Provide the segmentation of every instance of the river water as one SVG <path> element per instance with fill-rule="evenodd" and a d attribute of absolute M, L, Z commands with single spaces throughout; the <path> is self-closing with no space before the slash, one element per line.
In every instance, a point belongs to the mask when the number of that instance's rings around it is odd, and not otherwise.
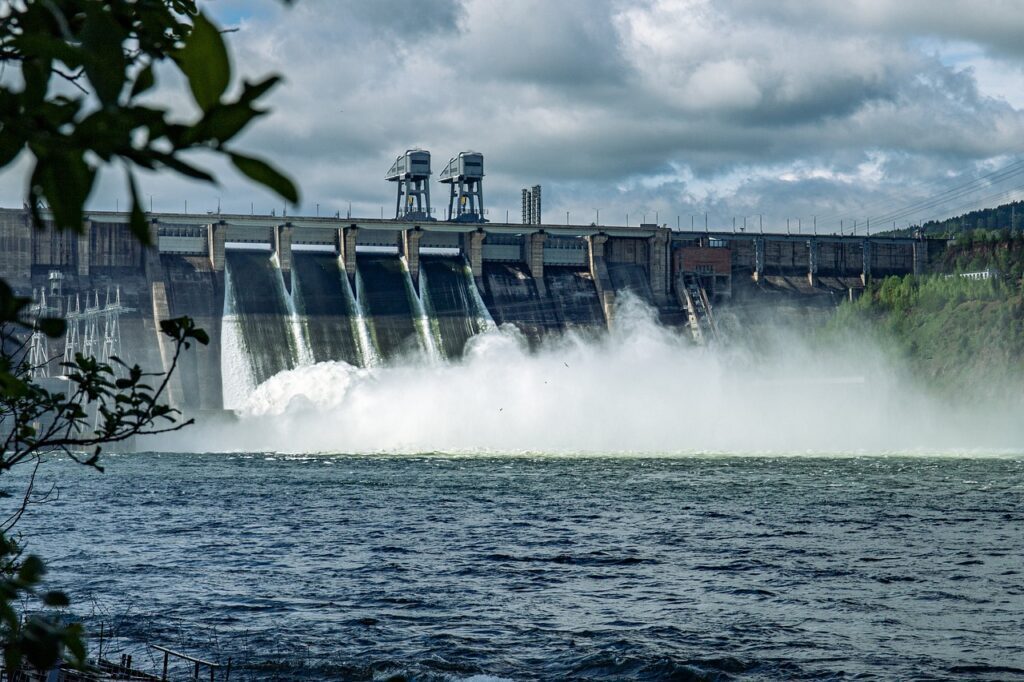
<path fill-rule="evenodd" d="M 103 474 L 55 460 L 41 469 L 39 486 L 59 485 L 59 498 L 32 508 L 19 526 L 33 550 L 51 562 L 51 585 L 69 590 L 78 614 L 96 631 L 103 624 L 109 651 L 134 650 L 136 663 L 148 661 L 144 643 L 168 644 L 233 664 L 232 679 L 598 680 L 951 679 L 994 680 L 1024 678 L 1024 456 L 975 457 L 483 456 L 293 456 L 239 453 L 110 455 Z"/>

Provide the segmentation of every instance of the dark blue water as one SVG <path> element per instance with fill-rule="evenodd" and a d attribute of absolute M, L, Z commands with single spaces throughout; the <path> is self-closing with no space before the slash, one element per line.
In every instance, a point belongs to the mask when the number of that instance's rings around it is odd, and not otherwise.
<path fill-rule="evenodd" d="M 53 461 L 44 476 L 60 485 L 60 500 L 34 508 L 20 528 L 53 566 L 52 582 L 71 590 L 79 615 L 117 629 L 118 645 L 166 642 L 236 664 L 232 679 L 507 679 L 524 680 L 1024 679 L 1024 459 L 854 458 L 675 458 L 308 457 L 165 455 L 109 456 L 105 475 Z"/>

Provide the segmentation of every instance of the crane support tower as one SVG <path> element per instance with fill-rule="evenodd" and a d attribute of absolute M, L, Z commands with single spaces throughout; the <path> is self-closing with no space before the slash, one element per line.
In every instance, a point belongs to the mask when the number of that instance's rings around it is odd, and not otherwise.
<path fill-rule="evenodd" d="M 482 189 L 482 180 L 484 176 L 483 161 L 483 154 L 466 150 L 450 160 L 440 177 L 440 182 L 451 185 L 448 212 L 448 220 L 458 222 L 485 222 Z"/>
<path fill-rule="evenodd" d="M 396 219 L 405 219 L 418 221 L 433 220 L 431 214 L 429 180 L 431 174 L 430 161 L 430 152 L 422 149 L 410 149 L 398 157 L 387 174 L 386 179 L 397 184 Z"/>

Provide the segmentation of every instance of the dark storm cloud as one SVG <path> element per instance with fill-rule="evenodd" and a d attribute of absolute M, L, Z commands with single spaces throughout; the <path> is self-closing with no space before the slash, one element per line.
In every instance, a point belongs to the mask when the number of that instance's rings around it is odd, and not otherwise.
<path fill-rule="evenodd" d="M 620 55 L 619 38 L 609 3 L 599 0 L 523 0 L 515 3 L 489 2 L 470 3 L 463 20 L 465 34 L 461 41 L 445 43 L 443 54 L 458 64 L 459 73 L 473 74 L 474 78 L 494 82 L 508 82 L 544 87 L 575 89 L 581 86 L 619 86 L 628 74 L 628 66 Z"/>
<path fill-rule="evenodd" d="M 339 18 L 347 24 L 369 32 L 385 32 L 398 39 L 424 36 L 436 33 L 454 32 L 462 15 L 462 4 L 457 0 L 381 0 L 314 0 L 324 14 Z M 326 19 L 334 25 L 335 19 Z"/>
<path fill-rule="evenodd" d="M 722 4 L 728 6 L 733 14 L 741 14 L 751 20 L 761 19 L 771 23 L 783 23 L 797 29 L 827 32 L 834 35 L 853 31 L 902 39 L 910 37 L 929 37 L 974 43 L 992 52 L 1019 56 L 1024 55 L 1024 3 L 1020 0 L 906 0 L 847 0 L 843 2 L 805 2 L 801 0 L 775 0 L 771 2 L 756 0 L 724 0 Z"/>
<path fill-rule="evenodd" d="M 1021 149 L 1024 114 L 1012 104 L 1017 93 L 982 88 L 974 65 L 959 54 L 1000 55 L 987 68 L 1023 72 L 1024 0 L 969 5 L 966 1 L 852 0 L 843 3 L 737 0 L 417 0 L 303 0 L 291 8 L 233 0 L 209 5 L 241 28 L 230 36 L 236 65 L 243 74 L 283 73 L 288 81 L 271 98 L 272 114 L 248 130 L 243 146 L 276 160 L 301 182 L 309 204 L 373 212 L 392 201 L 383 174 L 397 154 L 411 146 L 431 149 L 437 167 L 458 150 L 477 149 L 488 157 L 487 197 L 496 210 L 517 206 L 519 187 L 542 181 L 551 211 L 584 211 L 600 205 L 611 215 L 651 207 L 670 213 L 702 210 L 785 213 L 856 209 L 879 196 L 908 200 L 934 190 L 933 177 L 954 183 Z M 219 193 L 248 202 L 249 188 L 229 171 Z M 188 194 L 185 183 L 160 181 L 160 193 Z"/>

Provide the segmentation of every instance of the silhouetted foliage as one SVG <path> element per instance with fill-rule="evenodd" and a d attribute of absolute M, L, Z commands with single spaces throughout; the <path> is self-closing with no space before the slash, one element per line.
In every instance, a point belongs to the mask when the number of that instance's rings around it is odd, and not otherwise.
<path fill-rule="evenodd" d="M 82 231 L 85 208 L 100 166 L 115 164 L 124 170 L 133 235 L 145 245 L 150 238 L 136 183 L 137 170 L 168 170 L 199 181 L 217 182 L 212 173 L 186 159 L 187 153 L 202 150 L 227 158 L 241 173 L 295 204 L 299 193 L 292 182 L 268 163 L 237 151 L 231 144 L 250 122 L 267 112 L 257 104 L 280 81 L 276 75 L 242 85 L 233 96 L 227 93 L 232 80 L 231 64 L 220 29 L 198 9 L 195 0 L 24 0 L 0 5 L 0 68 L 16 69 L 22 78 L 8 78 L 0 86 L 0 169 L 26 153 L 32 162 L 26 201 L 36 228 Z M 162 400 L 181 352 L 193 343 L 208 343 L 207 335 L 187 318 L 160 321 L 162 331 L 173 338 L 176 346 L 168 372 L 150 373 L 112 357 L 109 364 L 79 355 L 65 367 L 67 391 L 53 392 L 32 381 L 25 356 L 25 338 L 35 329 L 55 338 L 64 334 L 64 322 L 57 319 L 27 320 L 30 301 L 0 281 L 0 474 L 18 464 L 39 463 L 47 453 L 61 452 L 83 464 L 98 468 L 101 447 L 137 436 L 179 429 L 190 423 Z M 51 610 L 67 606 L 67 598 L 59 593 L 37 593 L 45 567 L 37 556 L 24 557 L 9 533 L 30 500 L 31 488 L 19 509 L 0 526 L 0 640 L 8 673 L 27 666 L 44 671 L 65 655 L 80 663 L 84 655 L 81 627 L 62 623 Z M 167 109 L 145 100 L 157 85 L 157 66 L 163 62 L 186 78 L 197 110 L 190 119 L 176 120 Z M 18 608 L 27 599 L 45 608 L 38 612 Z"/>

